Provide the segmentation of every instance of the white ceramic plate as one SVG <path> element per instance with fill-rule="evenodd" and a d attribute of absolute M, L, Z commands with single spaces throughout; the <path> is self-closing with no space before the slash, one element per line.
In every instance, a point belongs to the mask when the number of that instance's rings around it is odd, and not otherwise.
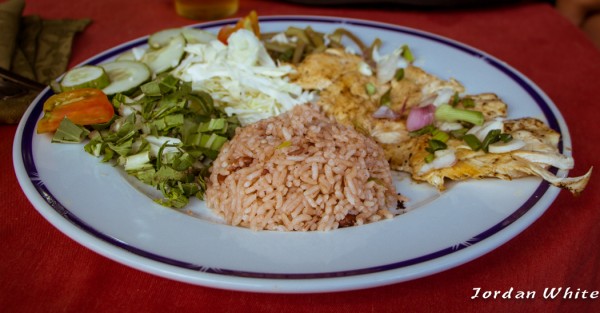
<path fill-rule="evenodd" d="M 51 144 L 48 137 L 35 134 L 35 126 L 41 115 L 42 103 L 53 93 L 47 88 L 34 102 L 19 125 L 13 148 L 14 167 L 19 181 L 26 195 L 36 209 L 58 229 L 79 243 L 104 256 L 137 269 L 167 278 L 205 286 L 236 290 L 289 293 L 338 291 L 372 287 L 415 279 L 455 267 L 489 252 L 515 236 L 537 219 L 552 203 L 559 191 L 538 179 L 530 178 L 512 181 L 488 180 L 455 184 L 442 194 L 427 186 L 417 184 L 398 176 L 398 190 L 412 199 L 407 205 L 415 209 L 391 220 L 328 232 L 290 233 L 276 232 L 259 232 L 218 224 L 206 218 L 193 217 L 158 205 L 137 189 L 115 168 L 84 152 L 81 145 Z M 545 121 L 562 135 L 561 151 L 570 153 L 570 139 L 567 127 L 557 108 L 541 90 L 516 70 L 486 53 L 449 39 L 414 29 L 363 20 L 301 16 L 274 16 L 261 18 L 262 31 L 280 31 L 291 25 L 328 32 L 340 27 L 347 28 L 369 43 L 375 37 L 382 38 L 384 53 L 407 43 L 417 57 L 417 65 L 443 78 L 456 78 L 465 85 L 469 93 L 494 92 L 508 103 L 510 117 L 534 116 Z M 122 52 L 146 43 L 146 37 L 123 44 L 98 55 L 83 63 L 94 64 L 109 61 Z M 224 25 L 235 21 L 227 20 L 194 26 L 215 32 Z M 203 203 L 195 200 L 191 205 L 192 209 L 202 211 Z"/>

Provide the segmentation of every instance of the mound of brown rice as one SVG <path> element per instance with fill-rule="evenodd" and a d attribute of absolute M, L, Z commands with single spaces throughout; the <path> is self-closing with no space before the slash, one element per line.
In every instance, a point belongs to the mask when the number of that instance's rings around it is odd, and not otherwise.
<path fill-rule="evenodd" d="M 264 120 L 238 129 L 234 138 L 224 146 L 213 165 L 206 193 L 207 204 L 229 224 L 259 230 L 297 231 L 328 230 L 377 221 L 395 216 L 399 198 L 393 185 L 389 165 L 385 159 L 383 150 L 374 141 L 351 128 L 334 122 L 307 105 L 301 105 L 277 117 Z"/>

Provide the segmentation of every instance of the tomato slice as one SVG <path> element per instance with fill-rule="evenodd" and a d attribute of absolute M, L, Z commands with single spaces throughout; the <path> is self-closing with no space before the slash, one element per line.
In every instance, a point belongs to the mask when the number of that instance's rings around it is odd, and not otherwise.
<path fill-rule="evenodd" d="M 246 29 L 251 31 L 258 37 L 260 34 L 260 30 L 257 13 L 253 10 L 245 17 L 239 20 L 237 24 L 234 26 L 227 25 L 221 28 L 218 33 L 217 37 L 222 43 L 227 44 L 228 39 L 231 34 L 240 29 Z"/>
<path fill-rule="evenodd" d="M 37 133 L 55 132 L 59 125 L 64 118 L 68 118 L 74 123 L 78 125 L 88 125 L 105 123 L 110 121 L 115 114 L 113 106 L 106 95 L 100 89 L 87 88 L 83 88 L 56 94 L 47 99 L 43 107 L 44 115 L 37 125 Z"/>

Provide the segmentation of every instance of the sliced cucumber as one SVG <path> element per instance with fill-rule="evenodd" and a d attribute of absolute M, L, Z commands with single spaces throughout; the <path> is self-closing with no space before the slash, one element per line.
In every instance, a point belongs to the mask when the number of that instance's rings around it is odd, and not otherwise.
<path fill-rule="evenodd" d="M 117 56 L 116 60 L 118 61 L 123 60 L 132 60 L 139 61 L 144 54 L 146 53 L 147 49 L 148 48 L 137 47 L 135 47 L 123 53 L 118 56 Z"/>
<path fill-rule="evenodd" d="M 110 84 L 110 78 L 102 67 L 90 65 L 85 65 L 71 70 L 67 72 L 61 81 L 60 88 L 63 91 L 67 91 L 84 88 L 93 88 L 102 89 Z"/>
<path fill-rule="evenodd" d="M 134 61 L 136 60 L 135 56 L 132 50 L 129 50 L 121 54 L 116 57 L 116 61 L 121 61 L 125 60 Z"/>
<path fill-rule="evenodd" d="M 217 40 L 217 36 L 214 34 L 204 30 L 193 28 L 183 28 L 182 33 L 187 42 L 192 44 L 203 43 L 207 43 L 213 40 Z"/>
<path fill-rule="evenodd" d="M 153 49 L 159 49 L 169 44 L 172 39 L 182 33 L 182 28 L 172 28 L 170 29 L 165 29 L 157 32 L 149 36 L 148 41 L 148 45 Z"/>
<path fill-rule="evenodd" d="M 107 63 L 101 65 L 110 78 L 110 84 L 103 89 L 103 92 L 108 95 L 113 95 L 118 93 L 122 93 L 126 94 L 131 92 L 142 84 L 150 80 L 152 73 L 150 68 L 142 62 L 129 60 L 123 60 L 119 61 L 115 61 Z"/>
<path fill-rule="evenodd" d="M 204 30 L 192 28 L 172 28 L 159 31 L 153 34 L 148 38 L 148 42 L 149 46 L 153 49 L 159 49 L 169 44 L 171 40 L 175 37 L 182 34 L 187 43 L 193 43 L 191 44 L 202 43 L 207 43 L 211 41 L 216 39 L 216 35 Z"/>
<path fill-rule="evenodd" d="M 142 56 L 141 61 L 147 64 L 155 74 L 161 73 L 177 66 L 184 54 L 184 48 L 186 43 L 184 38 L 180 33 L 170 40 L 167 45 L 155 50 L 149 50 Z"/>

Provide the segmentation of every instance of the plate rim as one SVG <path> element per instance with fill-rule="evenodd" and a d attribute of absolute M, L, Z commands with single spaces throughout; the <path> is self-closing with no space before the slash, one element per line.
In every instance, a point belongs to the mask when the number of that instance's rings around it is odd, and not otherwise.
<path fill-rule="evenodd" d="M 483 239 L 473 243 L 466 243 L 456 249 L 451 247 L 431 253 L 425 256 L 400 262 L 407 265 L 392 264 L 391 268 L 375 269 L 370 268 L 343 272 L 307 274 L 273 274 L 203 269 L 193 265 L 174 264 L 160 256 L 148 257 L 151 253 L 126 248 L 119 241 L 93 229 L 86 229 L 86 223 L 70 213 L 66 207 L 56 201 L 39 180 L 26 169 L 28 163 L 35 165 L 32 158 L 23 152 L 23 145 L 33 139 L 34 131 L 24 134 L 25 129 L 36 123 L 40 113 L 42 100 L 50 95 L 50 88 L 45 88 L 34 101 L 35 105 L 30 106 L 18 126 L 13 145 L 13 165 L 19 184 L 36 210 L 56 228 L 83 246 L 110 259 L 142 271 L 167 278 L 194 284 L 232 290 L 263 292 L 323 292 L 359 289 L 406 281 L 434 274 L 463 264 L 490 252 L 516 236 L 540 217 L 550 206 L 561 190 L 542 181 L 527 202 L 504 220 L 482 233 Z M 362 19 L 328 16 L 298 15 L 272 15 L 260 17 L 260 22 L 318 22 L 355 25 L 359 27 L 380 28 L 422 37 L 460 50 L 489 63 L 513 79 L 534 98 L 538 107 L 542 102 L 545 107 L 540 107 L 551 127 L 561 133 L 560 150 L 564 150 L 565 141 L 570 147 L 570 135 L 564 119 L 555 104 L 539 87 L 516 69 L 487 53 L 453 39 L 406 26 Z M 77 65 L 101 62 L 135 46 L 143 45 L 149 34 L 123 43 L 99 53 Z M 184 27 L 203 28 L 213 28 L 232 23 L 237 19 L 223 20 L 189 25 Z M 414 267 L 414 272 L 398 278 L 388 273 Z M 442 261 L 435 269 L 422 267 L 435 261 Z M 532 210 L 540 201 L 544 201 L 543 207 Z M 483 241 L 494 244 L 474 246 Z M 363 279 L 368 276 L 371 281 Z M 534 198 L 539 193 L 539 198 Z"/>

